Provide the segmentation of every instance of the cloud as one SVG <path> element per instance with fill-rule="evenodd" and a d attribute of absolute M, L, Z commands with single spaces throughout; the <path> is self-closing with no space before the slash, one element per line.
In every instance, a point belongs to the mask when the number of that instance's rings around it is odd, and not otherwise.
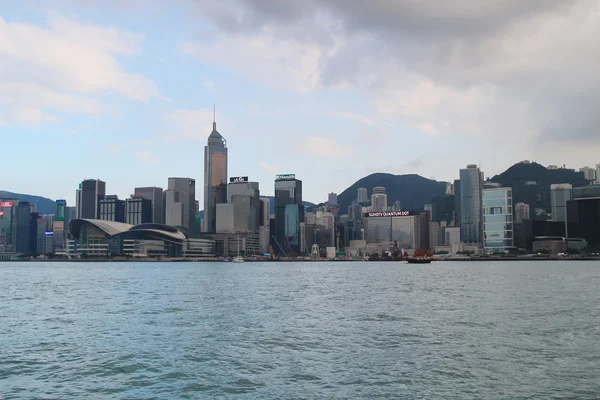
<path fill-rule="evenodd" d="M 125 72 L 118 61 L 118 57 L 135 55 L 139 52 L 143 36 L 123 30 L 82 23 L 55 13 L 49 13 L 46 27 L 28 23 L 10 22 L 0 17 L 0 105 L 7 107 L 6 118 L 16 122 L 35 120 L 39 123 L 56 123 L 58 118 L 52 113 L 85 114 L 95 115 L 108 112 L 109 107 L 96 96 L 119 95 L 142 103 L 153 97 L 161 97 L 158 89 L 153 82 L 139 74 Z M 24 118 L 23 109 L 28 109 Z"/>
<path fill-rule="evenodd" d="M 147 151 L 135 152 L 134 154 L 138 159 L 144 162 L 149 163 L 158 163 L 160 160 L 160 158 L 152 152 L 145 150 Z"/>
<path fill-rule="evenodd" d="M 591 142 L 600 148 L 600 119 L 592 104 L 600 103 L 600 76 L 596 71 L 600 56 L 596 38 L 600 35 L 600 2 L 583 0 L 499 0 L 492 2 L 455 1 L 448 3 L 418 0 L 351 2 L 340 0 L 308 0 L 300 2 L 273 0 L 224 0 L 217 3 L 196 5 L 195 10 L 215 28 L 188 39 L 181 45 L 185 52 L 197 55 L 202 62 L 226 66 L 259 82 L 304 92 L 333 88 L 351 88 L 362 91 L 373 103 L 377 115 L 432 136 L 454 135 L 559 141 L 572 140 Z"/>
<path fill-rule="evenodd" d="M 15 122 L 21 123 L 25 125 L 32 125 L 36 126 L 45 123 L 56 123 L 60 122 L 60 119 L 45 112 L 39 109 L 34 108 L 22 107 L 13 107 L 8 114 L 8 120 Z"/>
<path fill-rule="evenodd" d="M 352 154 L 352 149 L 339 145 L 334 139 L 320 136 L 309 136 L 304 139 L 304 145 L 301 152 L 307 152 L 317 157 L 330 158 L 343 158 Z"/>
<path fill-rule="evenodd" d="M 213 110 L 205 109 L 178 109 L 167 114 L 164 118 L 168 126 L 168 133 L 163 137 L 167 140 L 181 139 L 196 140 L 206 140 L 212 130 L 213 116 Z M 216 114 L 216 121 L 222 120 L 220 114 Z"/>
<path fill-rule="evenodd" d="M 370 125 L 374 125 L 375 124 L 374 120 L 370 118 L 360 114 L 351 112 L 330 112 L 326 114 L 333 117 L 340 118 L 355 121 Z"/>
<path fill-rule="evenodd" d="M 285 40 L 276 38 L 269 32 L 260 32 L 253 35 L 236 36 L 218 33 L 195 41 L 187 40 L 179 45 L 179 50 L 185 54 L 195 56 L 203 62 L 224 65 L 237 69 L 239 65 L 244 67 L 237 71 L 263 84 L 271 87 L 292 89 L 301 92 L 308 92 L 313 90 L 317 87 L 319 80 L 319 72 L 318 65 L 321 55 L 319 47 L 301 43 L 292 39 Z"/>
<path fill-rule="evenodd" d="M 273 174 L 277 174 L 281 172 L 281 168 L 279 166 L 273 165 L 267 162 L 263 161 L 262 161 L 258 163 L 260 166 L 269 172 Z"/>

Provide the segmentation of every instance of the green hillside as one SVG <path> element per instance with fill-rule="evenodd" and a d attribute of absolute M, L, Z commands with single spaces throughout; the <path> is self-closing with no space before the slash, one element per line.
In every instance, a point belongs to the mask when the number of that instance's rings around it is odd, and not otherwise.
<path fill-rule="evenodd" d="M 25 202 L 36 204 L 38 212 L 41 214 L 54 214 L 56 209 L 56 204 L 53 200 L 39 196 L 9 192 L 0 190 L 0 199 L 5 198 L 15 198 Z"/>
<path fill-rule="evenodd" d="M 557 169 L 551 170 L 537 163 L 519 163 L 514 165 L 501 174 L 494 176 L 490 181 L 498 183 L 505 187 L 512 187 L 513 191 L 513 204 L 521 202 L 529 204 L 532 212 L 534 208 L 541 208 L 549 212 L 551 211 L 550 194 L 550 184 L 569 183 L 576 187 L 588 185 L 588 181 L 584 178 L 583 173 L 574 171 L 567 169 Z"/>
<path fill-rule="evenodd" d="M 361 179 L 345 190 L 338 197 L 338 201 L 342 213 L 346 213 L 353 200 L 356 200 L 358 188 L 366 188 L 368 191 L 368 196 L 371 196 L 373 187 L 380 186 L 385 187 L 389 206 L 398 200 L 401 202 L 401 208 L 405 210 L 409 210 L 413 211 L 422 210 L 424 205 L 430 202 L 435 197 L 445 194 L 446 183 L 428 179 L 415 174 L 401 175 L 395 175 L 387 173 L 375 173 Z"/>

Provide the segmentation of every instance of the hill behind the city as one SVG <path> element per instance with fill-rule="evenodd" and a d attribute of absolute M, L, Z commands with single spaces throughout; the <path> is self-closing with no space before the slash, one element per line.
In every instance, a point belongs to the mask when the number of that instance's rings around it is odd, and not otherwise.
<path fill-rule="evenodd" d="M 569 183 L 576 187 L 589 185 L 582 172 L 576 172 L 572 170 L 562 168 L 558 169 L 549 169 L 537 163 L 532 163 L 519 163 L 512 166 L 504 172 L 491 178 L 492 182 L 500 183 L 504 187 L 511 187 L 513 190 L 513 204 L 521 202 L 529 204 L 533 214 L 533 208 L 540 208 L 550 212 L 551 210 L 550 195 L 550 184 Z"/>
<path fill-rule="evenodd" d="M 56 204 L 53 200 L 39 196 L 24 194 L 15 193 L 7 191 L 0 190 L 0 198 L 4 198 L 9 199 L 13 198 L 17 199 L 21 201 L 28 202 L 36 205 L 38 213 L 43 214 L 54 214 L 56 209 Z"/>
<path fill-rule="evenodd" d="M 414 211 L 421 210 L 425 204 L 429 203 L 433 197 L 445 194 L 446 187 L 446 183 L 428 179 L 415 174 L 399 175 L 395 175 L 387 173 L 374 173 L 359 180 L 341 193 L 338 197 L 338 201 L 342 213 L 346 213 L 352 202 L 357 199 L 357 190 L 362 187 L 367 189 L 369 198 L 372 195 L 373 187 L 380 186 L 385 187 L 389 206 L 399 199 L 402 209 Z"/>

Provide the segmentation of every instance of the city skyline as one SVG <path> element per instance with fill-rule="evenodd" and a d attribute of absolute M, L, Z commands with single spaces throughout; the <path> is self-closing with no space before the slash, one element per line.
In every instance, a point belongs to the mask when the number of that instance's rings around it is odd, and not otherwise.
<path fill-rule="evenodd" d="M 149 6 L 134 1 L 114 3 L 56 0 L 40 10 L 26 2 L 5 4 L 0 13 L 2 72 L 0 79 L 0 135 L 11 148 L 27 150 L 30 162 L 25 162 L 21 151 L 4 151 L 3 160 L 17 172 L 4 176 L 0 189 L 64 199 L 75 205 L 74 186 L 83 179 L 100 179 L 107 182 L 107 193 L 127 198 L 135 187 L 166 186 L 168 177 L 185 176 L 196 180 L 197 188 L 203 188 L 202 151 L 210 130 L 213 102 L 217 102 L 217 120 L 228 141 L 229 176 L 247 176 L 261 184 L 263 195 L 273 195 L 272 179 L 276 173 L 294 173 L 305 182 L 304 199 L 317 203 L 325 200 L 329 191 L 340 192 L 360 178 L 374 172 L 414 173 L 448 183 L 457 178 L 455 172 L 469 163 L 480 163 L 488 177 L 523 159 L 578 168 L 596 165 L 599 144 L 596 116 L 576 100 L 595 105 L 599 80 L 575 55 L 588 53 L 589 42 L 579 40 L 579 33 L 598 31 L 596 2 L 575 2 L 558 6 L 554 3 L 534 2 L 526 9 L 505 1 L 487 10 L 471 7 L 467 1 L 455 10 L 425 2 L 374 8 L 355 3 L 342 8 L 329 0 L 260 8 L 244 0 L 215 2 L 208 8 L 185 2 L 156 2 Z M 45 175 L 40 163 L 60 159 L 60 173 Z M 512 49 L 510 54 L 479 54 L 484 40 L 490 50 Z M 569 55 L 564 63 L 553 62 L 556 53 Z M 367 54 L 360 63 L 353 63 L 352 54 Z M 400 22 L 412 19 L 414 24 L 390 23 L 389 16 Z M 536 63 L 526 63 L 532 53 Z M 579 15 L 591 16 L 582 23 Z M 417 16 L 432 15 L 431 21 Z"/>

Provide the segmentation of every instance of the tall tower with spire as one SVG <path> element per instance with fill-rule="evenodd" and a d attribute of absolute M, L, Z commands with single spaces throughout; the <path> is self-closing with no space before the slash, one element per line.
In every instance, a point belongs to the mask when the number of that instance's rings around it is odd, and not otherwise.
<path fill-rule="evenodd" d="M 228 161 L 227 142 L 216 129 L 216 113 L 214 108 L 213 115 L 213 128 L 208 138 L 207 145 L 205 146 L 204 159 L 204 217 L 203 232 L 214 233 L 216 230 L 216 204 L 221 201 L 220 194 L 227 184 L 227 169 Z"/>

